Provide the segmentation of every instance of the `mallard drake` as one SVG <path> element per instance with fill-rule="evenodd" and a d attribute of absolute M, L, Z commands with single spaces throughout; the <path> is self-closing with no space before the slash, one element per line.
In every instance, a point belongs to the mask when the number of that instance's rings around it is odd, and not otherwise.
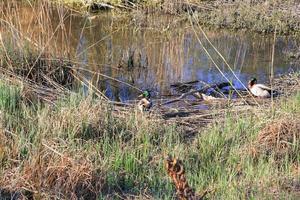
<path fill-rule="evenodd" d="M 257 80 L 256 78 L 252 78 L 248 83 L 248 87 L 250 91 L 254 96 L 263 98 L 267 98 L 271 97 L 272 89 L 263 84 L 257 84 Z"/>
<path fill-rule="evenodd" d="M 138 107 L 141 112 L 146 111 L 148 111 L 152 106 L 153 105 L 151 99 L 150 101 L 151 96 L 149 90 L 148 92 L 147 90 L 143 92 L 139 97 L 143 98 L 138 102 Z"/>

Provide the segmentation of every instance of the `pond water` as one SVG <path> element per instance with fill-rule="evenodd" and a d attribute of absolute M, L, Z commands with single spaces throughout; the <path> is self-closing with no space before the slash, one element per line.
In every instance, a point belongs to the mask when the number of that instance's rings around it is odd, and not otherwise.
<path fill-rule="evenodd" d="M 205 38 L 202 32 L 196 26 L 194 31 L 189 22 L 173 16 L 160 16 L 150 15 L 146 16 L 139 13 L 133 13 L 129 16 L 119 16 L 114 13 L 107 12 L 94 16 L 87 14 L 83 16 L 71 11 L 59 8 L 51 9 L 47 15 L 32 11 L 32 7 L 24 6 L 19 9 L 19 14 L 23 35 L 34 38 L 37 43 L 44 41 L 40 36 L 42 23 L 44 33 L 51 34 L 45 43 L 60 53 L 67 54 L 78 63 L 79 68 L 91 70 L 109 76 L 138 88 L 151 90 L 154 96 L 168 95 L 174 92 L 169 88 L 172 83 L 199 80 L 208 83 L 219 83 L 226 80 L 224 75 L 238 88 L 243 88 L 251 77 L 257 77 L 260 82 L 268 82 L 271 74 L 272 51 L 274 42 L 274 35 L 262 35 L 246 32 L 214 31 L 204 30 L 210 41 L 230 65 L 231 70 L 216 52 Z M 111 80 L 104 76 L 83 72 L 87 81 L 92 81 L 112 100 L 123 101 L 134 99 L 139 91 L 126 84 Z M 274 57 L 274 74 L 277 75 L 299 70 L 299 68 L 288 60 L 285 52 L 295 48 L 299 44 L 299 40 L 292 37 L 276 37 Z M 203 48 L 207 49 L 219 69 L 213 63 Z M 48 23 L 38 22 L 45 15 Z M 196 87 L 202 87 L 200 83 Z M 56 33 L 52 36 L 51 31 Z M 199 36 L 198 40 L 195 33 Z"/>

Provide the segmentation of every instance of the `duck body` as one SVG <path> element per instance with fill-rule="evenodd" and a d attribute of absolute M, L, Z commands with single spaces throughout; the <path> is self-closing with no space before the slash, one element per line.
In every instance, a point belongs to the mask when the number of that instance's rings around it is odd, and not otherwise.
<path fill-rule="evenodd" d="M 250 89 L 251 93 L 255 96 L 264 98 L 268 98 L 271 97 L 271 89 L 266 86 L 262 84 L 257 84 L 253 85 Z"/>
<path fill-rule="evenodd" d="M 141 112 L 145 111 L 149 111 L 153 104 L 152 103 L 149 99 L 145 98 L 142 98 L 138 103 L 138 107 Z"/>
<path fill-rule="evenodd" d="M 249 89 L 252 94 L 257 97 L 263 98 L 267 98 L 271 97 L 272 89 L 269 87 L 263 84 L 259 84 L 255 83 L 257 82 L 256 78 L 254 78 L 250 80 L 248 84 Z"/>
<path fill-rule="evenodd" d="M 138 107 L 141 112 L 148 111 L 150 110 L 153 105 L 153 104 L 150 98 L 150 92 L 146 91 L 144 91 L 142 95 L 139 96 L 143 98 L 140 101 L 139 99 L 138 106 Z"/>

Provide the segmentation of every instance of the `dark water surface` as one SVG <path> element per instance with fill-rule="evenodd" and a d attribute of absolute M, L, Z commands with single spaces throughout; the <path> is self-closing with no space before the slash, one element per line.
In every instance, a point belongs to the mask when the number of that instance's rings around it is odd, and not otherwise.
<path fill-rule="evenodd" d="M 224 57 L 231 67 L 231 71 L 205 38 L 197 27 L 196 31 L 203 45 L 199 43 L 190 24 L 172 16 L 145 16 L 139 13 L 133 14 L 128 17 L 120 17 L 115 14 L 108 12 L 93 16 L 88 15 L 84 16 L 62 9 L 53 9 L 47 16 L 48 21 L 43 25 L 46 30 L 56 31 L 55 36 L 51 37 L 49 45 L 61 53 L 70 55 L 70 57 L 78 62 L 80 67 L 101 73 L 132 85 L 141 89 L 151 89 L 155 95 L 171 94 L 170 83 L 200 80 L 209 83 L 218 83 L 226 80 L 219 70 L 221 70 L 228 79 L 232 81 L 237 88 L 243 88 L 242 83 L 246 85 L 249 78 L 254 76 L 258 78 L 259 82 L 268 82 L 270 77 L 271 69 L 272 51 L 274 39 L 273 34 L 268 36 L 245 32 L 213 31 L 205 31 L 209 39 Z M 124 101 L 135 98 L 138 91 L 125 84 L 85 72 L 86 81 L 92 81 L 111 99 Z M 276 37 L 274 60 L 274 74 L 279 75 L 300 69 L 289 62 L 285 52 L 295 48 L 299 40 L 292 37 Z M 24 6 L 19 14 L 23 20 L 21 24 L 23 34 L 35 38 L 37 42 L 43 39 L 37 37 L 41 31 L 38 25 L 39 14 L 32 12 L 32 8 Z M 203 46 L 206 48 L 220 69 L 218 70 L 204 50 Z M 242 81 L 238 81 L 233 72 Z M 64 22 L 59 26 L 58 27 L 59 22 Z M 200 83 L 197 87 L 201 87 Z"/>

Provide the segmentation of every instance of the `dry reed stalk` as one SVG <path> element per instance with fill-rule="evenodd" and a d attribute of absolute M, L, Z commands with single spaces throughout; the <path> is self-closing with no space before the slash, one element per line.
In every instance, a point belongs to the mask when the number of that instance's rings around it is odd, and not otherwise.
<path fill-rule="evenodd" d="M 2 51 L 0 67 L 2 77 L 11 81 L 20 82 L 23 88 L 22 93 L 24 98 L 28 99 L 29 102 L 33 99 L 41 99 L 53 105 L 54 100 L 67 93 L 66 91 L 72 87 L 74 83 L 74 78 L 72 74 L 73 69 L 70 62 L 62 59 L 49 60 L 49 57 L 64 58 L 68 56 L 70 52 L 69 46 L 63 44 L 69 44 L 69 39 L 68 35 L 71 34 L 66 27 L 67 11 L 60 5 L 53 6 L 49 1 L 41 1 L 27 2 L 29 5 L 25 10 L 21 9 L 22 4 L 15 0 L 11 1 L 5 1 L 2 6 L 6 8 L 0 11 L 1 18 L 0 21 L 0 27 L 4 28 L 5 40 L 2 36 L 0 43 Z M 31 12 L 35 13 L 34 18 L 26 19 L 29 23 L 28 27 L 24 26 L 24 16 L 27 12 Z M 58 12 L 58 24 L 53 27 L 51 21 L 52 11 Z M 64 42 L 59 45 L 57 43 L 58 38 Z"/>
<path fill-rule="evenodd" d="M 54 86 L 52 87 L 47 87 L 36 83 L 31 81 L 32 80 L 27 80 L 22 77 L 15 74 L 5 69 L 0 67 L 1 79 L 7 81 L 9 84 L 17 86 L 21 88 L 21 96 L 25 101 L 26 102 L 30 102 L 32 103 L 38 101 L 42 101 L 51 104 L 55 104 L 56 99 L 61 99 L 65 97 L 66 95 L 70 93 L 70 91 L 66 88 L 60 85 L 59 85 L 52 80 L 47 80 Z M 48 79 L 48 77 L 44 76 L 45 79 Z"/>

